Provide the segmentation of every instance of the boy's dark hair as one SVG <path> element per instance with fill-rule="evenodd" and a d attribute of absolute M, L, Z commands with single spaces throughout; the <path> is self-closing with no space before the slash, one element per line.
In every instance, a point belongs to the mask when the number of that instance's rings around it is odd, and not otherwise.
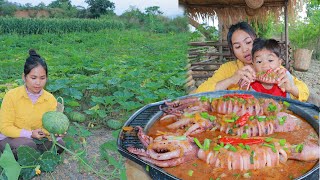
<path fill-rule="evenodd" d="M 251 26 L 246 22 L 240 22 L 236 24 L 230 26 L 227 36 L 227 40 L 229 48 L 232 54 L 234 55 L 234 54 L 232 43 L 232 39 L 231 41 L 233 33 L 237 30 L 242 30 L 249 34 L 253 40 L 257 37 L 256 33 L 255 32 Z"/>
<path fill-rule="evenodd" d="M 41 65 L 44 69 L 46 72 L 46 76 L 48 76 L 48 72 L 47 65 L 44 59 L 42 59 L 40 55 L 36 53 L 37 52 L 33 49 L 30 49 L 29 52 L 29 56 L 26 60 L 25 64 L 24 65 L 24 74 L 26 77 L 28 73 L 29 74 L 31 70 L 38 66 L 39 65 Z"/>
<path fill-rule="evenodd" d="M 254 40 L 252 51 L 252 57 L 254 56 L 255 52 L 259 51 L 263 49 L 266 49 L 274 53 L 277 57 L 281 58 L 281 48 L 278 41 L 274 39 L 266 39 L 258 38 Z"/>

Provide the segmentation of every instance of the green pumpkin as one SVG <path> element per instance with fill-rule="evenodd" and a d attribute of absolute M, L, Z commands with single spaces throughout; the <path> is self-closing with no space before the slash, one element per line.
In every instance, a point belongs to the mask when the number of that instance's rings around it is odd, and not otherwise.
<path fill-rule="evenodd" d="M 81 123 L 85 121 L 86 120 L 86 116 L 85 115 L 81 113 L 76 111 L 73 111 L 69 113 L 69 117 L 71 121 L 73 121 Z"/>
<path fill-rule="evenodd" d="M 49 132 L 55 134 L 61 134 L 65 133 L 68 129 L 70 122 L 69 124 L 69 120 L 67 116 L 61 112 L 54 111 L 50 111 L 43 114 L 42 121 L 43 127 Z"/>
<path fill-rule="evenodd" d="M 123 125 L 123 123 L 117 120 L 111 119 L 106 122 L 106 123 L 108 127 L 115 130 L 120 129 Z"/>

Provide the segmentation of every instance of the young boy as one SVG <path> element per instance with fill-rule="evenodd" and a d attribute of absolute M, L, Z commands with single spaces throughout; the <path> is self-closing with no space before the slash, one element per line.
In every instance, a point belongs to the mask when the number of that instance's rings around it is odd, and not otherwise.
<path fill-rule="evenodd" d="M 265 39 L 258 38 L 253 42 L 252 55 L 252 60 L 253 66 L 256 72 L 256 81 L 250 83 L 250 89 L 255 91 L 269 94 L 279 96 L 290 98 L 290 95 L 295 96 L 297 99 L 299 96 L 299 91 L 293 82 L 293 78 L 291 74 L 286 69 L 281 66 L 282 60 L 280 57 L 280 47 L 279 42 L 273 39 L 269 39 L 265 40 Z"/>

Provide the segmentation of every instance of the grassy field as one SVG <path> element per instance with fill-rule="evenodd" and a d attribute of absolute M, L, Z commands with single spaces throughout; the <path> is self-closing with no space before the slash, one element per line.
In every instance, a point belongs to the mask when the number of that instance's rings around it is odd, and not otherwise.
<path fill-rule="evenodd" d="M 86 112 L 90 120 L 104 122 L 110 117 L 115 118 L 120 118 L 148 103 L 184 95 L 183 85 L 185 81 L 186 54 L 187 50 L 188 34 L 157 34 L 132 30 L 105 30 L 94 33 L 73 33 L 60 35 L 54 34 L 32 35 L 25 36 L 13 35 L 9 35 L 1 36 L 1 43 L 0 66 L 1 100 L 6 90 L 21 84 L 21 75 L 23 71 L 23 65 L 28 54 L 28 49 L 32 48 L 37 50 L 47 61 L 49 70 L 49 82 L 46 88 L 57 97 L 62 96 L 65 100 L 66 112 L 75 111 Z M 90 108 L 99 106 L 99 111 L 90 112 Z"/>
<path fill-rule="evenodd" d="M 184 84 L 186 79 L 187 47 L 189 34 L 183 33 L 160 34 L 133 30 L 108 30 L 95 32 L 80 32 L 64 34 L 49 34 L 27 35 L 8 34 L 0 37 L 1 46 L 0 63 L 0 102 L 7 91 L 22 84 L 21 76 L 23 72 L 23 66 L 30 48 L 36 49 L 40 55 L 46 59 L 49 71 L 49 81 L 45 89 L 53 93 L 55 97 L 63 97 L 65 104 L 65 112 L 68 116 L 73 110 L 86 115 L 86 120 L 79 126 L 74 126 L 69 129 L 66 141 L 69 148 L 78 149 L 82 147 L 79 137 L 85 138 L 91 135 L 86 129 L 103 127 L 112 130 L 118 129 L 129 116 L 136 110 L 149 103 L 185 95 Z M 100 155 L 111 163 L 108 153 L 108 149 L 114 152 L 115 140 L 101 143 L 100 151 L 105 153 Z M 110 177 L 118 176 L 113 172 Z M 100 145 L 95 145 L 97 149 Z"/>

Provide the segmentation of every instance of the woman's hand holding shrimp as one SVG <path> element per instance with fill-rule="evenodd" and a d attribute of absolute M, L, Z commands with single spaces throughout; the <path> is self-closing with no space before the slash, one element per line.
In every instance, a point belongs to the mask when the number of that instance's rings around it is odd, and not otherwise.
<path fill-rule="evenodd" d="M 255 77 L 255 72 L 251 66 L 247 65 L 240 69 L 235 73 L 233 77 L 234 77 L 234 81 L 239 84 L 240 88 L 243 89 L 248 90 L 248 88 L 251 82 L 253 82 L 256 76 Z"/>
<path fill-rule="evenodd" d="M 233 78 L 236 84 L 237 83 L 240 81 L 241 78 L 243 81 L 249 82 L 253 82 L 255 78 L 255 72 L 253 68 L 251 66 L 247 65 L 248 66 L 245 66 L 237 71 L 236 72 L 233 76 Z"/>

